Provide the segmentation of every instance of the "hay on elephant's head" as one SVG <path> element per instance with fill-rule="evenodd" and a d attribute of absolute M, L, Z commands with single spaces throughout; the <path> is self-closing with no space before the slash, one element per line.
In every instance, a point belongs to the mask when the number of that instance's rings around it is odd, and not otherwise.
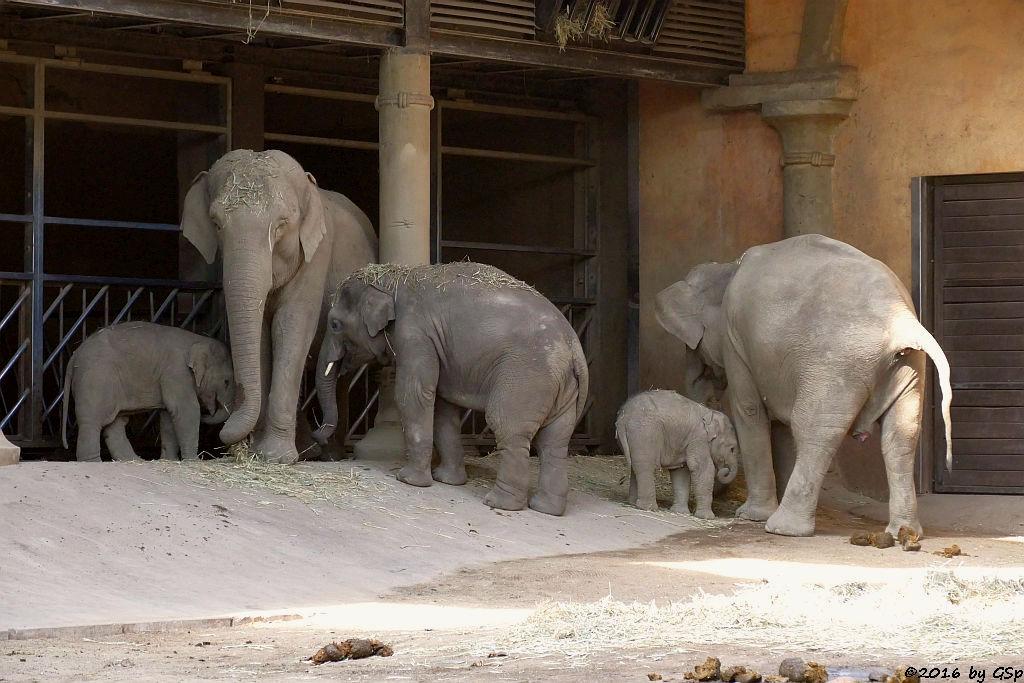
<path fill-rule="evenodd" d="M 352 273 L 339 287 L 339 291 L 348 281 L 358 281 L 395 294 L 400 286 L 421 290 L 429 287 L 440 290 L 454 284 L 495 290 L 508 289 L 527 291 L 539 295 L 536 289 L 525 283 L 492 266 L 468 261 L 461 261 L 444 264 L 410 266 L 392 263 L 369 264 Z"/>
<path fill-rule="evenodd" d="M 380 496 L 391 488 L 385 482 L 372 480 L 354 469 L 348 468 L 329 471 L 316 471 L 303 466 L 268 463 L 259 457 L 247 440 L 229 446 L 225 457 L 192 463 L 168 464 L 185 472 L 188 477 L 204 483 L 256 493 L 271 493 L 295 498 L 305 503 L 324 502 L 339 506 L 349 506 L 353 503 Z"/>
<path fill-rule="evenodd" d="M 267 179 L 277 177 L 280 170 L 278 165 L 269 152 L 256 152 L 233 163 L 220 194 L 220 202 L 227 213 L 243 206 L 258 213 L 265 211 L 274 195 L 268 186 Z"/>

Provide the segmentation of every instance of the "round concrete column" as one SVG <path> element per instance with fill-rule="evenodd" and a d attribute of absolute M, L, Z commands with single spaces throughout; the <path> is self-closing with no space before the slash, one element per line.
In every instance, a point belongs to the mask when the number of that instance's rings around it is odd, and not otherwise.
<path fill-rule="evenodd" d="M 383 52 L 380 68 L 379 93 L 375 105 L 379 113 L 380 218 L 379 261 L 409 265 L 429 264 L 430 202 L 430 113 L 434 103 L 430 93 L 430 59 L 429 54 L 393 47 Z M 404 452 L 404 437 L 400 420 L 394 401 L 394 368 L 383 368 L 379 376 L 378 413 L 372 429 L 355 446 L 355 458 L 386 460 L 401 458 Z"/>
<path fill-rule="evenodd" d="M 815 233 L 832 236 L 834 232 L 832 169 L 834 165 L 833 140 L 840 123 L 847 118 L 852 102 L 845 100 L 814 100 L 773 102 L 762 105 L 762 117 L 780 133 L 783 146 L 783 231 L 786 238 L 802 234 Z"/>

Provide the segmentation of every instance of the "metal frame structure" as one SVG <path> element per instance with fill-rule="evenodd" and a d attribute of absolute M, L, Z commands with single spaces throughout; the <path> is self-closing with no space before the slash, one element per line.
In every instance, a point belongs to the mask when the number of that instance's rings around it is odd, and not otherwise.
<path fill-rule="evenodd" d="M 4 397 L 0 425 L 23 447 L 55 447 L 60 427 L 54 428 L 53 412 L 60 404 L 63 393 L 63 375 L 71 340 L 111 323 L 141 318 L 197 329 L 197 319 L 209 312 L 220 285 L 214 283 L 132 278 L 102 278 L 46 273 L 44 265 L 45 226 L 59 225 L 178 231 L 178 224 L 82 219 L 46 215 L 44 199 L 46 122 L 60 120 L 222 135 L 225 149 L 230 148 L 231 79 L 208 74 L 162 71 L 67 60 L 0 54 L 0 62 L 23 64 L 32 70 L 32 107 L 0 106 L 0 114 L 19 116 L 26 120 L 26 146 L 31 152 L 26 161 L 26 177 L 31 179 L 25 214 L 0 214 L 0 221 L 25 225 L 25 261 L 22 273 L 0 273 L 0 289 L 17 289 L 15 299 L 0 319 L 0 331 L 17 323 L 19 344 L 0 371 L 0 383 L 10 383 L 10 372 L 18 375 L 16 399 Z M 54 111 L 46 108 L 46 74 L 51 68 L 212 84 L 223 88 L 223 126 L 166 120 Z M 207 334 L 221 333 L 219 322 L 210 319 Z M 74 315 L 72 304 L 77 294 L 81 294 L 81 304 Z M 120 295 L 125 297 L 123 305 L 117 301 Z"/>

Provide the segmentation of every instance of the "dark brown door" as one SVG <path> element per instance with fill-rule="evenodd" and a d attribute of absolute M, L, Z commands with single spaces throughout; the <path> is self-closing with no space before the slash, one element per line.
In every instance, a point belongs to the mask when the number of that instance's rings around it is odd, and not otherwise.
<path fill-rule="evenodd" d="M 950 361 L 953 390 L 952 426 L 953 446 L 953 471 L 946 471 L 943 439 L 935 438 L 935 491 L 957 492 L 1024 493 L 1024 173 L 940 178 L 934 183 L 934 311 L 936 336 Z M 941 426 L 941 415 L 934 415 L 934 426 Z"/>

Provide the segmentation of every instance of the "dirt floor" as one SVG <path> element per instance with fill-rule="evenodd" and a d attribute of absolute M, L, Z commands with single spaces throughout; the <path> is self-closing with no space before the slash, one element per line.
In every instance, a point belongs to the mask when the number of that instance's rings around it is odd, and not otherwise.
<path fill-rule="evenodd" d="M 867 680 L 870 667 L 940 667 L 932 677 L 970 677 L 972 668 L 1000 681 L 1024 666 L 1024 498 L 1003 496 L 922 496 L 922 519 L 926 533 L 920 552 L 852 546 L 853 531 L 882 531 L 885 508 L 829 484 L 823 494 L 816 537 L 795 539 L 766 535 L 760 525 L 731 519 L 737 500 L 715 501 L 721 520 L 705 523 L 667 512 L 645 513 L 626 506 L 623 459 L 577 457 L 572 464 L 574 496 L 566 517 L 489 511 L 479 503 L 494 472 L 490 458 L 474 460 L 469 486 L 414 489 L 394 482 L 387 463 L 304 463 L 300 490 L 266 475 L 250 479 L 159 464 L 28 463 L 0 470 L 0 639 L 0 680 L 425 680 L 652 680 L 679 681 L 708 656 L 775 674 L 783 657 L 800 656 L 826 665 L 831 675 Z M 375 637 L 393 646 L 394 656 L 314 665 L 309 659 L 322 645 L 352 637 Z M 137 622 L 205 617 L 261 617 L 274 619 L 221 628 L 183 620 L 175 630 L 135 632 Z M 90 626 L 98 629 L 65 628 L 35 639 L 30 628 Z M 956 543 L 968 555 L 951 558 L 932 554 Z M 671 503 L 667 481 L 662 480 L 662 505 Z"/>

